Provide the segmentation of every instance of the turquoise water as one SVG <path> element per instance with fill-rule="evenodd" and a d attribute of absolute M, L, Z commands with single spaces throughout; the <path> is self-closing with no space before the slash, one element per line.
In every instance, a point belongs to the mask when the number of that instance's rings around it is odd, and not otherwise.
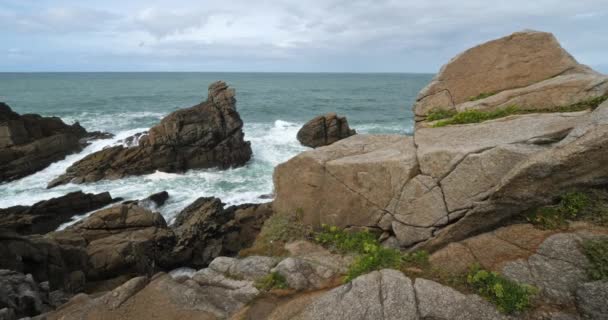
<path fill-rule="evenodd" d="M 412 134 L 413 116 L 410 109 L 419 90 L 430 81 L 432 75 L 420 74 L 301 74 L 279 73 L 40 73 L 22 74 L 0 73 L 0 100 L 9 104 L 15 112 L 58 116 L 70 123 L 77 121 L 88 130 L 108 131 L 118 135 L 113 139 L 97 141 L 78 154 L 72 155 L 40 172 L 17 181 L 0 185 L 0 207 L 32 203 L 81 189 L 86 192 L 110 191 L 113 196 L 129 199 L 140 198 L 165 189 L 171 194 L 170 202 L 160 210 L 169 220 L 182 208 L 200 196 L 217 196 L 229 204 L 266 201 L 258 197 L 272 192 L 272 173 L 274 166 L 305 150 L 296 140 L 296 133 L 303 123 L 317 115 L 328 112 L 336 112 L 347 117 L 351 126 L 361 133 L 387 133 Z M 134 133 L 144 131 L 172 111 L 197 104 L 206 98 L 207 86 L 215 80 L 223 80 L 236 89 L 237 107 L 245 123 L 245 138 L 251 141 L 254 154 L 253 159 L 244 167 L 225 171 L 211 170 L 193 170 L 183 174 L 156 173 L 144 176 L 84 185 L 68 185 L 46 190 L 46 183 L 61 173 L 72 163 L 90 153 L 112 144 Z"/>

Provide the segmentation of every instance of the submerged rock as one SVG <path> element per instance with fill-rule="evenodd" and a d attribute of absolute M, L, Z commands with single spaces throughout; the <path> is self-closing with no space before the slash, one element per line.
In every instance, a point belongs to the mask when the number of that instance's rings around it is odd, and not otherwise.
<path fill-rule="evenodd" d="M 15 112 L 6 104 L 0 102 L 0 182 L 15 180 L 39 171 L 56 161 L 63 159 L 66 155 L 80 151 L 86 144 L 86 138 L 98 138 L 100 133 L 90 134 L 77 123 L 70 125 L 65 124 L 62 120 L 56 117 L 45 117 L 35 114 L 20 115 Z"/>
<path fill-rule="evenodd" d="M 148 174 L 156 171 L 171 172 L 183 172 L 190 169 L 218 167 L 222 169 L 244 165 L 251 157 L 252 153 L 250 143 L 244 140 L 243 123 L 236 109 L 235 91 L 223 82 L 215 82 L 209 86 L 209 92 L 207 100 L 196 106 L 176 111 L 163 118 L 159 124 L 151 128 L 146 136 L 140 137 L 137 146 L 132 147 L 118 146 L 110 147 L 94 153 L 75 163 L 61 176 L 49 183 L 48 188 L 67 183 L 79 183 L 92 182 L 104 179 L 118 179 L 126 176 Z"/>
<path fill-rule="evenodd" d="M 55 198 L 38 202 L 31 206 L 15 206 L 3 209 L 0 209 L 0 228 L 16 231 L 21 234 L 44 234 L 56 230 L 60 225 L 69 221 L 73 216 L 83 214 L 100 208 L 111 203 L 113 200 L 108 192 L 96 194 L 86 194 L 81 191 L 77 191 Z"/>
<path fill-rule="evenodd" d="M 340 117 L 335 113 L 328 113 L 314 118 L 306 123 L 297 133 L 297 139 L 302 145 L 314 148 L 329 145 L 337 141 L 356 134 L 356 131 L 349 127 L 346 117 Z"/>

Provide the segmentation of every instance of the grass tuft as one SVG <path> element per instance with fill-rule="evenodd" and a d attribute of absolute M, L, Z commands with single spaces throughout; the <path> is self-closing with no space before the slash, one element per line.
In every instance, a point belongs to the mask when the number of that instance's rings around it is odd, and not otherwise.
<path fill-rule="evenodd" d="M 493 92 L 489 93 L 480 93 L 479 95 L 470 97 L 469 100 L 470 101 L 475 101 L 487 98 L 488 97 L 492 96 L 496 94 L 496 92 Z"/>
<path fill-rule="evenodd" d="M 587 270 L 588 275 L 591 280 L 608 280 L 608 239 L 601 239 L 599 240 L 587 240 L 583 242 L 583 251 L 589 260 L 590 264 Z"/>
<path fill-rule="evenodd" d="M 456 115 L 458 113 L 454 110 L 450 110 L 432 109 L 428 114 L 426 118 L 427 121 L 433 121 L 450 118 Z"/>
<path fill-rule="evenodd" d="M 434 124 L 433 127 L 443 127 L 448 125 L 461 124 L 478 123 L 494 119 L 502 118 L 511 115 L 519 113 L 519 108 L 515 106 L 511 106 L 504 108 L 490 111 L 468 110 L 455 114 L 452 118 L 441 120 Z"/>
<path fill-rule="evenodd" d="M 569 220 L 587 221 L 602 226 L 608 226 L 608 192 L 601 190 L 591 190 L 584 192 L 568 192 L 561 196 L 558 204 L 539 208 L 527 215 L 526 219 L 539 228 L 550 230 L 567 228 Z"/>
<path fill-rule="evenodd" d="M 276 272 L 273 272 L 269 274 L 256 280 L 254 284 L 256 288 L 262 291 L 269 291 L 273 289 L 288 289 L 289 286 L 285 278 L 280 274 Z"/>
<path fill-rule="evenodd" d="M 538 291 L 535 287 L 524 284 L 519 284 L 497 273 L 481 269 L 478 265 L 474 265 L 467 276 L 467 283 L 474 288 L 477 293 L 496 305 L 501 312 L 509 314 L 526 310 L 532 306 L 532 300 Z"/>

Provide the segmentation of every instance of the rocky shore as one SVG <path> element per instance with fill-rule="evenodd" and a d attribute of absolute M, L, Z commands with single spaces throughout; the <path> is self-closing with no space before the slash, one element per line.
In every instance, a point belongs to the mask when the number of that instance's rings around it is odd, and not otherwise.
<path fill-rule="evenodd" d="M 0 209 L 0 319 L 231 319 L 606 319 L 608 312 L 608 119 L 608 77 L 578 63 L 548 32 L 523 31 L 471 48 L 449 61 L 419 95 L 413 109 L 417 121 L 414 136 L 354 134 L 344 118 L 331 114 L 314 118 L 297 134 L 301 143 L 313 147 L 274 168 L 275 192 L 273 202 L 226 207 L 219 198 L 201 197 L 181 211 L 170 225 L 157 210 L 172 195 L 161 192 L 146 199 L 116 204 L 109 194 L 74 193 L 28 206 Z M 172 113 L 128 146 L 110 147 L 85 157 L 48 185 L 83 183 L 160 171 L 181 172 L 191 168 L 243 166 L 251 157 L 251 146 L 244 139 L 233 90 L 221 81 L 211 84 L 206 102 Z M 74 216 L 97 210 L 61 231 L 56 228 Z"/>

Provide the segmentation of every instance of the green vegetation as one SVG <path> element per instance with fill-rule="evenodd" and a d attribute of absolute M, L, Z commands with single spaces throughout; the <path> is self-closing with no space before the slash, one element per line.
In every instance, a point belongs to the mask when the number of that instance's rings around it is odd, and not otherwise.
<path fill-rule="evenodd" d="M 448 119 L 438 121 L 432 127 L 441 127 L 449 125 L 459 124 L 478 123 L 485 121 L 504 117 L 515 114 L 519 113 L 519 108 L 515 106 L 512 106 L 504 108 L 490 111 L 468 110 L 455 114 L 454 116 Z"/>
<path fill-rule="evenodd" d="M 541 113 L 564 112 L 576 112 L 590 109 L 593 110 L 606 100 L 608 100 L 608 96 L 601 96 L 582 101 L 574 104 L 563 106 L 559 106 L 543 109 L 523 109 L 515 105 L 500 109 L 488 111 L 468 110 L 458 113 L 449 114 L 449 112 L 432 111 L 427 117 L 428 121 L 442 120 L 435 123 L 432 127 L 440 127 L 457 124 L 479 123 L 481 122 L 518 114 Z"/>
<path fill-rule="evenodd" d="M 316 233 L 314 239 L 317 242 L 331 250 L 344 254 L 350 253 L 356 255 L 355 260 L 348 269 L 344 282 L 348 282 L 361 275 L 377 270 L 385 268 L 402 269 L 412 266 L 424 266 L 428 265 L 428 253 L 421 251 L 410 253 L 402 253 L 398 250 L 389 248 L 382 246 L 374 235 L 368 231 L 356 232 L 348 232 L 342 229 L 332 226 L 323 225 L 321 231 Z"/>
<path fill-rule="evenodd" d="M 587 240 L 583 242 L 583 251 L 589 260 L 590 264 L 587 270 L 589 277 L 593 280 L 608 280 L 608 239 L 601 239 L 599 240 Z"/>
<path fill-rule="evenodd" d="M 275 256 L 282 256 L 286 254 L 284 244 L 291 241 L 308 238 L 312 233 L 311 227 L 302 223 L 302 212 L 299 211 L 292 215 L 274 214 L 266 220 L 259 234 L 251 248 L 244 249 L 238 254 L 241 256 L 260 255 Z"/>
<path fill-rule="evenodd" d="M 429 112 L 426 119 L 428 121 L 434 121 L 443 119 L 450 118 L 456 115 L 456 111 L 454 110 L 448 110 L 434 109 Z"/>
<path fill-rule="evenodd" d="M 254 284 L 257 289 L 264 291 L 269 291 L 273 289 L 288 289 L 289 287 L 285 278 L 280 274 L 276 272 L 273 272 L 261 278 L 256 280 L 255 284 Z"/>
<path fill-rule="evenodd" d="M 567 229 L 569 220 L 578 220 L 587 221 L 599 225 L 608 226 L 608 192 L 601 190 L 590 190 L 586 192 L 568 192 L 561 196 L 558 204 L 556 205 L 538 208 L 526 217 L 529 222 L 542 229 Z"/>
<path fill-rule="evenodd" d="M 470 101 L 474 101 L 479 100 L 492 96 L 496 94 L 496 92 L 491 92 L 493 93 L 480 93 L 479 95 L 470 97 L 469 100 Z"/>
<path fill-rule="evenodd" d="M 532 299 L 538 290 L 534 287 L 523 284 L 519 284 L 506 278 L 495 272 L 486 271 L 477 266 L 473 266 L 467 276 L 467 283 L 475 289 L 478 294 L 495 304 L 500 311 L 509 314 L 526 310 L 532 305 Z"/>

